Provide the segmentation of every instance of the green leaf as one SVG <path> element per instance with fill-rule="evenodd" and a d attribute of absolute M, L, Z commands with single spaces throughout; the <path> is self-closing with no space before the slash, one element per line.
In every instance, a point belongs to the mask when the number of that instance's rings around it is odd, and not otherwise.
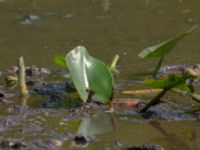
<path fill-rule="evenodd" d="M 181 83 L 183 84 L 180 84 L 174 87 L 177 89 L 183 92 L 189 93 L 193 92 L 193 91 L 190 86 L 189 86 L 185 83 Z"/>
<path fill-rule="evenodd" d="M 193 27 L 189 30 L 184 33 L 181 34 L 175 37 L 163 42 L 153 46 L 147 48 L 143 50 L 139 53 L 139 57 L 144 58 L 161 57 L 163 57 L 171 51 L 169 50 L 172 50 L 178 43 L 180 41 L 186 36 L 190 34 L 197 26 L 195 26 Z"/>
<path fill-rule="evenodd" d="M 90 56 L 86 50 L 83 46 L 79 46 L 74 49 L 70 51 L 67 55 L 65 59 L 68 65 L 68 68 L 70 72 L 70 75 L 75 86 L 77 91 L 84 102 L 87 102 L 88 99 L 92 98 L 92 100 L 97 101 L 103 103 L 108 103 L 112 95 L 112 91 L 114 83 L 112 74 L 109 68 L 102 62 L 101 61 Z"/>
<path fill-rule="evenodd" d="M 149 86 L 157 88 L 165 89 L 176 88 L 182 91 L 189 92 L 191 92 L 190 88 L 186 85 L 186 80 L 189 79 L 194 78 L 194 77 L 188 74 L 180 75 L 170 74 L 165 78 L 157 79 L 149 78 L 145 79 L 144 83 Z"/>
<path fill-rule="evenodd" d="M 61 66 L 65 68 L 67 68 L 67 64 L 65 60 L 65 57 L 60 55 L 57 55 L 54 60 L 54 63 Z"/>

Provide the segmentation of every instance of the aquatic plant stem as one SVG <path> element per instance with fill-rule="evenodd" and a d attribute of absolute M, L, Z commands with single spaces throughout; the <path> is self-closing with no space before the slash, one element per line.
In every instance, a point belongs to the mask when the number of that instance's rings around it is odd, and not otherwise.
<path fill-rule="evenodd" d="M 163 55 L 160 59 L 156 68 L 154 71 L 153 76 L 155 78 L 161 66 L 164 59 L 164 57 Z"/>
<path fill-rule="evenodd" d="M 18 82 L 21 94 L 23 97 L 27 97 L 29 94 L 26 84 L 25 76 L 26 78 L 25 71 L 25 65 L 23 57 L 20 57 L 19 59 L 18 66 L 19 70 L 18 71 L 18 78 L 19 82 Z"/>
<path fill-rule="evenodd" d="M 186 82 L 187 78 L 188 79 L 194 78 L 194 76 L 190 74 L 186 73 L 179 81 L 174 83 L 175 84 L 172 84 L 164 88 L 163 89 L 159 94 L 155 97 L 146 105 L 142 108 L 140 112 L 144 112 L 148 110 L 150 107 L 155 105 L 159 103 L 162 96 L 163 97 L 166 93 L 166 92 L 172 89 L 173 88 L 174 88 L 179 85 Z M 194 94 L 193 97 L 194 99 Z"/>
<path fill-rule="evenodd" d="M 163 97 L 169 89 L 164 89 L 155 97 L 146 105 L 139 111 L 143 113 L 144 112 L 145 112 L 151 107 L 159 103 L 162 96 Z"/>
<path fill-rule="evenodd" d="M 110 67 L 111 71 L 118 73 L 120 72 L 116 69 L 116 65 L 119 59 L 119 55 L 117 55 L 119 54 L 115 55 L 111 63 Z"/>

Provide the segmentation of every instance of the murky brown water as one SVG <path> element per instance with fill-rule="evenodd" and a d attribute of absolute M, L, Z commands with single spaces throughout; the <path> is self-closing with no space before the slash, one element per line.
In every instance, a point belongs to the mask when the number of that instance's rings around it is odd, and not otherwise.
<path fill-rule="evenodd" d="M 161 41 L 165 40 L 187 30 L 200 21 L 200 1 L 194 0 L 187 1 L 185 0 L 169 0 L 165 1 L 155 0 L 75 0 L 2 0 L 0 3 L 0 70 L 4 70 L 15 64 L 19 56 L 24 56 L 27 65 L 35 64 L 38 66 L 44 66 L 53 69 L 58 67 L 52 62 L 56 54 L 60 54 L 64 55 L 73 48 L 79 45 L 85 46 L 92 55 L 103 60 L 104 62 L 109 63 L 115 54 L 120 54 L 119 68 L 120 72 L 120 79 L 134 79 L 147 70 L 154 67 L 156 60 L 141 60 L 137 55 L 142 49 Z M 200 127 L 198 121 L 181 121 L 175 122 L 161 121 L 162 130 L 157 129 L 148 123 L 134 123 L 132 120 L 124 121 L 118 118 L 116 122 L 116 130 L 105 133 L 98 136 L 99 142 L 91 143 L 88 149 L 104 149 L 106 144 L 114 149 L 112 144 L 116 141 L 120 141 L 126 145 L 130 145 L 146 143 L 156 143 L 160 144 L 168 150 L 197 150 L 200 146 Z M 193 34 L 184 39 L 168 56 L 165 61 L 166 64 L 191 64 L 200 63 L 200 46 L 199 42 L 200 36 L 200 31 L 198 27 Z M 127 85 L 122 85 L 128 88 L 134 88 L 131 84 Z M 66 143 L 66 147 L 70 147 L 71 143 Z"/>

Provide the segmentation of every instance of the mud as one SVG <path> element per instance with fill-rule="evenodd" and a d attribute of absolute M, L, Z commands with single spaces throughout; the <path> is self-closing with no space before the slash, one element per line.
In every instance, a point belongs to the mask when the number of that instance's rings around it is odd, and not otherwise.
<path fill-rule="evenodd" d="M 0 124 L 0 149 L 23 149 L 27 150 L 40 149 L 62 149 L 62 145 L 70 141 L 76 147 L 86 147 L 91 143 L 99 143 L 95 135 L 108 130 L 106 129 L 101 129 L 103 127 L 109 125 L 107 128 L 113 130 L 115 129 L 115 117 L 118 120 L 127 120 L 132 122 L 143 123 L 147 122 L 151 124 L 155 120 L 179 121 L 186 120 L 200 120 L 200 113 L 198 110 L 192 113 L 185 111 L 192 108 L 192 103 L 188 102 L 183 104 L 172 101 L 169 99 L 162 99 L 161 103 L 151 108 L 146 113 L 139 113 L 139 110 L 148 102 L 144 100 L 137 101 L 137 105 L 127 107 L 123 105 L 123 107 L 117 106 L 114 113 L 105 113 L 109 109 L 108 106 L 93 102 L 84 104 L 79 100 L 78 96 L 74 90 L 72 83 L 68 80 L 65 82 L 57 79 L 68 71 L 51 71 L 48 69 L 50 73 L 44 75 L 28 72 L 27 77 L 27 83 L 30 93 L 30 94 L 25 103 L 21 102 L 21 98 L 16 88 L 12 89 L 9 89 L 5 86 L 1 86 L 0 91 L 0 107 L 1 111 Z M 76 126 L 78 120 L 83 122 L 84 126 L 92 124 L 99 124 L 99 125 L 101 130 L 88 135 L 81 135 L 70 130 L 64 129 L 70 127 L 72 122 L 72 127 Z M 163 150 L 162 146 L 151 144 L 127 147 L 126 145 L 120 144 L 113 144 L 120 150 Z M 99 116 L 99 112 L 104 112 L 108 117 L 107 121 L 100 118 L 100 123 L 97 123 L 95 117 Z M 8 74 L 6 70 L 3 74 L 2 80 Z M 17 70 L 15 70 L 13 75 L 17 75 Z M 86 132 L 80 131 L 81 134 Z M 135 116 L 131 118 L 127 116 Z M 86 128 L 94 128 L 90 126 Z M 67 127 L 66 124 L 70 124 Z"/>
<path fill-rule="evenodd" d="M 30 142 L 24 142 L 21 140 L 15 139 L 1 140 L 0 138 L 0 148 L 3 149 L 12 149 L 29 150 L 41 150 L 45 149 L 54 150 L 59 150 L 59 147 L 57 147 L 53 140 L 33 140 Z"/>

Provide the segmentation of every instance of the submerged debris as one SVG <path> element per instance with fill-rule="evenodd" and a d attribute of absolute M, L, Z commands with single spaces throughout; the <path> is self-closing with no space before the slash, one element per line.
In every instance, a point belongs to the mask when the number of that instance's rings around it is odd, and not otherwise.
<path fill-rule="evenodd" d="M 142 144 L 144 145 L 139 145 L 127 148 L 123 149 L 126 150 L 163 150 L 165 149 L 160 146 L 161 145 L 154 144 Z"/>
<path fill-rule="evenodd" d="M 0 98 L 3 98 L 4 96 L 4 94 L 0 93 Z"/>
<path fill-rule="evenodd" d="M 197 77 L 198 78 L 200 78 L 200 64 L 196 64 L 192 66 L 184 65 L 167 65 L 161 68 L 160 72 L 159 70 L 158 78 L 162 76 L 166 76 L 166 75 L 174 73 L 175 74 L 182 74 L 186 72 L 188 72 L 193 75 Z"/>
<path fill-rule="evenodd" d="M 149 118 L 156 118 L 168 120 L 173 120 L 177 121 L 184 120 L 195 120 L 199 119 L 199 116 L 197 116 L 194 114 L 189 114 L 184 112 L 184 109 L 188 107 L 186 106 L 173 104 L 175 105 L 171 107 L 171 108 L 165 104 L 161 104 L 161 106 L 156 106 L 149 111 L 149 114 L 151 114 L 151 117 Z M 188 106 L 190 105 L 189 103 Z M 182 106 L 182 110 L 181 108 Z"/>
<path fill-rule="evenodd" d="M 95 138 L 93 137 L 87 136 L 89 137 L 84 136 L 80 136 L 76 135 L 73 140 L 73 146 L 76 147 L 84 147 L 84 148 L 88 146 L 89 144 L 90 143 L 95 141 Z"/>
<path fill-rule="evenodd" d="M 25 68 L 26 76 L 33 76 L 46 75 L 50 75 L 51 73 L 50 69 L 44 67 L 40 67 L 42 68 L 35 66 L 37 65 L 34 65 L 30 66 L 26 66 Z M 18 66 L 12 66 L 11 68 L 4 72 L 1 73 L 5 76 L 10 76 L 8 75 L 13 76 L 17 76 L 18 72 Z"/>
<path fill-rule="evenodd" d="M 84 145 L 89 142 L 87 140 L 86 137 L 82 136 L 75 136 L 74 141 L 77 145 Z"/>
<path fill-rule="evenodd" d="M 32 150 L 37 149 L 43 149 L 46 150 L 44 149 L 53 150 L 59 150 L 60 149 L 56 144 L 53 139 L 49 139 L 43 140 L 42 139 L 38 140 L 35 139 L 33 140 L 32 141 L 28 143 L 28 149 L 31 149 L 29 150 L 34 149 Z"/>
<path fill-rule="evenodd" d="M 13 140 L 15 139 L 8 140 L 0 139 L 0 150 L 1 148 L 4 149 L 22 149 L 28 146 L 27 145 L 27 143 L 26 145 L 23 141 L 17 140 Z"/>
<path fill-rule="evenodd" d="M 24 15 L 21 19 L 20 23 L 24 25 L 28 25 L 31 24 L 35 21 L 39 20 L 41 18 L 37 15 L 33 14 L 26 14 L 28 15 Z"/>
<path fill-rule="evenodd" d="M 44 149 L 53 150 L 59 150 L 59 148 L 55 143 L 53 139 L 51 140 L 52 139 L 40 140 L 42 139 L 38 140 L 33 140 L 29 142 L 25 142 L 21 140 L 15 139 L 0 139 L 0 149 L 17 149 L 24 150 L 22 149 L 29 150 L 33 150 L 40 149 L 40 150 Z"/>
<path fill-rule="evenodd" d="M 61 84 L 55 83 L 44 83 L 40 86 L 42 87 L 38 87 L 34 89 L 34 93 L 35 92 L 39 95 L 45 95 L 60 94 L 64 94 L 66 92 L 65 85 L 63 85 L 60 83 Z"/>
<path fill-rule="evenodd" d="M 140 100 L 138 99 L 117 99 L 113 101 L 114 104 L 119 107 L 126 107 L 133 108 L 137 108 L 140 102 Z"/>
<path fill-rule="evenodd" d="M 56 108 L 61 107 L 64 100 L 59 96 L 57 95 L 52 95 L 48 98 L 50 99 L 42 103 L 42 107 L 49 108 L 49 107 L 54 108 Z"/>
<path fill-rule="evenodd" d="M 11 103 L 6 99 L 4 94 L 0 93 L 0 105 Z"/>

